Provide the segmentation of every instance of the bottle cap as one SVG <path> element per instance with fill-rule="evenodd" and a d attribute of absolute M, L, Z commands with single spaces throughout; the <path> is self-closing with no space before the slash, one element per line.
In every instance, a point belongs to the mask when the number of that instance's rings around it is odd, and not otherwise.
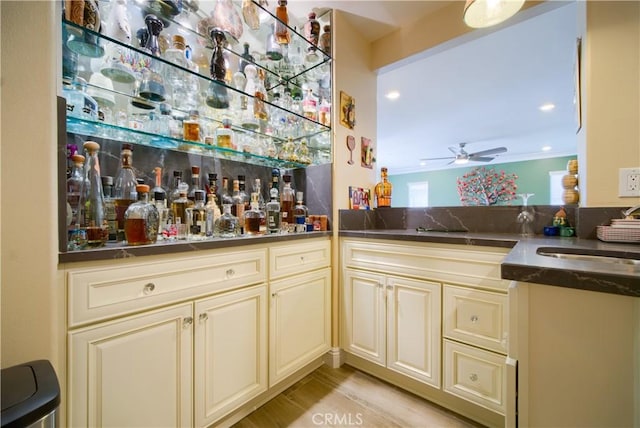
<path fill-rule="evenodd" d="M 200 171 L 200 167 L 198 166 L 192 166 L 191 168 L 192 174 L 199 174 Z"/>
<path fill-rule="evenodd" d="M 113 177 L 111 176 L 103 176 L 101 177 L 102 185 L 105 186 L 113 186 Z"/>
<path fill-rule="evenodd" d="M 90 152 L 94 151 L 98 151 L 100 149 L 100 145 L 96 142 L 92 141 L 87 141 L 83 144 L 83 148 L 88 151 Z"/>
<path fill-rule="evenodd" d="M 205 192 L 202 190 L 196 190 L 194 193 L 195 200 L 198 201 L 204 201 L 205 199 Z"/>
<path fill-rule="evenodd" d="M 245 175 L 238 175 L 238 181 L 245 181 Z"/>
<path fill-rule="evenodd" d="M 208 179 L 211 181 L 217 180 L 217 173 L 209 173 L 208 175 Z"/>
<path fill-rule="evenodd" d="M 136 191 L 139 193 L 148 193 L 150 189 L 148 185 L 144 184 L 138 184 L 136 187 Z"/>
<path fill-rule="evenodd" d="M 127 143 L 123 143 L 121 147 L 121 150 L 128 150 L 132 151 L 133 149 L 133 148 L 132 144 Z"/>
<path fill-rule="evenodd" d="M 173 176 L 176 177 L 182 177 L 182 171 L 178 171 L 174 170 L 173 172 Z"/>
<path fill-rule="evenodd" d="M 283 176 L 283 181 L 286 183 L 290 183 L 291 181 L 291 175 L 290 175 L 287 174 Z"/>
<path fill-rule="evenodd" d="M 80 164 L 84 163 L 85 159 L 85 158 L 83 155 L 75 154 L 71 156 L 71 160 L 76 164 Z"/>

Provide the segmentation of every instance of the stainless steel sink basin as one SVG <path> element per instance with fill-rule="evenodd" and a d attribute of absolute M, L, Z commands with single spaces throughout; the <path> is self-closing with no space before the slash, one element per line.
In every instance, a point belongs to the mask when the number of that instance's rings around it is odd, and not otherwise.
<path fill-rule="evenodd" d="M 587 249 L 577 249 L 553 247 L 539 247 L 536 252 L 539 255 L 561 259 L 595 262 L 601 262 L 613 264 L 634 265 L 640 266 L 640 253 L 635 253 L 620 251 L 591 250 Z"/>

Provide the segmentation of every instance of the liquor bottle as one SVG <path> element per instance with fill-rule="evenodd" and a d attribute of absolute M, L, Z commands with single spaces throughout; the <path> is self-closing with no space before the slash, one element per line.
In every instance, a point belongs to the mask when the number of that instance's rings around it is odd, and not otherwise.
<path fill-rule="evenodd" d="M 290 43 L 290 36 L 288 26 L 289 21 L 287 7 L 287 0 L 278 0 L 278 5 L 276 9 L 276 16 L 278 19 L 275 26 L 275 38 L 277 43 L 286 45 Z"/>
<path fill-rule="evenodd" d="M 117 218 L 115 202 L 113 195 L 113 177 L 109 176 L 103 176 L 101 177 L 103 188 L 103 192 L 105 204 L 105 214 L 108 225 L 108 241 L 116 242 L 117 238 Z"/>
<path fill-rule="evenodd" d="M 331 56 L 332 53 L 331 48 L 331 26 L 326 24 L 323 28 L 323 33 L 320 37 L 319 44 L 319 48 L 325 53 L 330 56 Z"/>
<path fill-rule="evenodd" d="M 208 176 L 207 197 L 208 199 L 208 195 L 212 195 L 213 197 L 214 202 L 219 208 L 219 190 L 217 182 L 217 173 L 209 173 Z"/>
<path fill-rule="evenodd" d="M 182 181 L 182 171 L 178 171 L 174 170 L 173 173 L 173 180 L 171 184 L 171 187 L 168 200 L 168 206 L 170 207 L 173 201 L 179 198 L 179 186 Z"/>
<path fill-rule="evenodd" d="M 219 207 L 215 201 L 215 195 L 210 192 L 207 196 L 207 203 L 205 206 L 205 237 L 212 237 L 214 234 L 214 228 L 215 222 L 222 214 Z"/>
<path fill-rule="evenodd" d="M 158 239 L 161 240 L 168 233 L 169 217 L 169 209 L 167 205 L 167 196 L 165 191 L 161 184 L 162 178 L 162 170 L 159 166 L 154 169 L 156 175 L 155 180 L 155 187 L 151 190 L 154 205 L 158 211 L 159 216 Z"/>
<path fill-rule="evenodd" d="M 308 209 L 303 203 L 303 192 L 299 191 L 296 194 L 296 200 L 297 202 L 293 210 L 294 222 L 296 225 L 296 232 L 305 232 L 306 228 L 305 224 L 308 216 Z"/>
<path fill-rule="evenodd" d="M 91 141 L 86 141 L 83 146 L 86 152 L 85 177 L 83 184 L 83 188 L 80 193 L 79 205 L 79 210 L 78 214 L 81 228 L 86 236 L 86 245 L 91 248 L 95 248 L 104 246 L 108 239 L 108 225 L 105 214 L 105 208 L 98 154 L 100 147 L 98 143 Z"/>
<path fill-rule="evenodd" d="M 259 128 L 259 124 L 254 113 L 255 100 L 252 102 L 248 102 L 246 109 L 241 110 L 241 118 L 240 125 L 244 128 L 254 130 Z M 254 95 L 258 85 L 257 68 L 254 64 L 249 64 L 245 67 L 246 85 L 243 91 L 247 94 Z"/>
<path fill-rule="evenodd" d="M 253 193 L 257 193 L 258 195 L 259 210 L 265 211 L 265 200 L 263 194 L 262 195 L 261 181 L 259 178 L 255 178 L 253 184 Z"/>
<path fill-rule="evenodd" d="M 177 239 L 186 239 L 186 226 L 187 216 L 186 211 L 191 202 L 187 199 L 188 187 L 187 183 L 180 183 L 179 188 L 179 197 L 171 203 L 171 210 L 174 224 L 177 229 Z"/>
<path fill-rule="evenodd" d="M 205 238 L 206 226 L 205 194 L 204 190 L 195 190 L 195 206 L 187 208 L 187 222 L 189 229 L 190 238 L 196 240 L 201 240 Z"/>
<path fill-rule="evenodd" d="M 191 185 L 189 189 L 187 197 L 191 202 L 191 206 L 193 206 L 195 202 L 195 197 L 196 191 L 201 190 L 200 177 L 200 166 L 191 166 Z M 204 197 L 203 200 L 204 202 Z"/>
<path fill-rule="evenodd" d="M 254 115 L 256 119 L 263 120 L 268 120 L 268 115 L 267 108 L 265 103 L 266 95 L 266 91 L 264 81 L 265 77 L 265 73 L 263 69 L 259 69 L 258 72 L 258 78 L 256 84 L 254 95 Z"/>
<path fill-rule="evenodd" d="M 378 208 L 391 207 L 392 184 L 388 180 L 387 171 L 387 167 L 381 167 L 381 181 L 377 183 L 374 189 Z"/>
<path fill-rule="evenodd" d="M 309 88 L 305 91 L 302 103 L 302 108 L 304 116 L 309 119 L 314 121 L 318 121 L 318 113 L 317 102 L 313 94 L 313 89 Z"/>
<path fill-rule="evenodd" d="M 267 229 L 268 233 L 279 233 L 281 228 L 281 220 L 278 185 L 279 183 L 279 171 L 276 169 L 272 169 L 272 185 L 269 193 L 270 195 L 270 201 L 266 205 Z"/>
<path fill-rule="evenodd" d="M 307 55 L 313 55 L 317 56 L 317 46 L 319 42 L 320 34 L 320 23 L 317 21 L 315 12 L 310 12 L 308 15 L 308 19 L 304 26 L 304 36 L 311 44 L 307 49 Z"/>
<path fill-rule="evenodd" d="M 214 228 L 214 236 L 222 238 L 230 238 L 237 237 L 240 233 L 240 229 L 239 222 L 238 218 L 231 213 L 231 204 L 223 204 L 223 214 L 215 221 Z"/>
<path fill-rule="evenodd" d="M 246 206 L 248 199 L 244 189 L 244 176 L 238 176 L 238 179 L 233 181 L 233 191 L 232 198 L 233 204 L 231 209 L 231 213 L 238 218 L 240 225 L 241 231 L 244 224 L 244 213 L 246 209 Z"/>
<path fill-rule="evenodd" d="M 210 30 L 210 37 L 213 44 L 213 50 L 210 65 L 210 74 L 213 79 L 208 87 L 206 98 L 206 104 L 211 107 L 217 109 L 227 109 L 229 106 L 229 95 L 224 82 L 227 74 L 227 70 L 224 55 L 224 49 L 227 43 L 225 33 L 219 28 L 214 28 Z"/>
<path fill-rule="evenodd" d="M 138 200 L 130 205 L 125 212 L 125 237 L 128 245 L 144 245 L 156 243 L 158 237 L 159 217 L 158 211 L 155 206 L 149 199 L 149 185 L 141 184 L 136 187 Z"/>
<path fill-rule="evenodd" d="M 265 233 L 265 230 L 262 225 L 264 224 L 265 217 L 265 213 L 259 209 L 258 193 L 251 193 L 251 208 L 244 213 L 245 218 L 244 227 L 244 233 L 248 235 L 261 235 Z"/>
<path fill-rule="evenodd" d="M 67 189 L 66 200 L 71 208 L 72 221 L 68 228 L 71 230 L 75 229 L 79 226 L 78 219 L 78 206 L 81 192 L 83 188 L 85 179 L 84 172 L 84 167 L 85 157 L 79 154 L 75 154 L 70 157 L 73 163 L 71 174 L 66 183 L 67 185 Z"/>
<path fill-rule="evenodd" d="M 283 225 L 291 223 L 292 225 L 294 221 L 293 216 L 293 211 L 295 195 L 294 191 L 291 186 L 291 175 L 286 174 L 283 176 L 284 186 L 280 196 L 280 203 L 281 207 L 280 209 L 282 218 L 281 219 Z"/>
<path fill-rule="evenodd" d="M 224 118 L 222 121 L 223 127 L 216 128 L 215 137 L 217 147 L 231 149 L 235 149 L 234 137 L 234 133 L 231 127 L 231 120 L 228 118 Z"/>
<path fill-rule="evenodd" d="M 249 50 L 250 44 L 245 42 L 243 45 L 243 52 L 241 56 L 242 58 L 239 63 L 239 71 L 244 74 L 246 66 L 255 62 L 255 61 L 254 57 L 250 54 Z"/>
<path fill-rule="evenodd" d="M 189 117 L 184 119 L 183 124 L 183 139 L 187 141 L 198 142 L 202 142 L 201 135 L 201 131 L 200 116 L 199 111 L 194 109 L 189 111 Z"/>
<path fill-rule="evenodd" d="M 117 240 L 122 242 L 125 238 L 124 233 L 124 216 L 129 205 L 137 200 L 137 195 L 136 188 L 137 184 L 135 175 L 132 166 L 132 153 L 133 149 L 131 144 L 126 143 L 121 146 L 120 164 L 120 168 L 117 174 L 114 189 L 114 195 L 116 207 L 116 213 L 118 226 L 117 235 Z"/>
<path fill-rule="evenodd" d="M 229 183 L 228 185 L 229 180 L 228 177 L 223 177 L 223 181 L 221 194 L 219 200 L 221 205 L 226 204 L 234 205 L 233 204 L 233 200 L 231 194 L 230 194 L 228 189 Z"/>

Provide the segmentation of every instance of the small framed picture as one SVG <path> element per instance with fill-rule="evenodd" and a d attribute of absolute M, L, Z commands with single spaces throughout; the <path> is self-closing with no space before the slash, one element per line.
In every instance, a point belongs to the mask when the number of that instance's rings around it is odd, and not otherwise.
<path fill-rule="evenodd" d="M 340 123 L 349 129 L 353 129 L 355 125 L 355 100 L 350 96 L 343 91 L 340 91 Z"/>
<path fill-rule="evenodd" d="M 374 156 L 374 148 L 371 139 L 363 137 L 361 137 L 361 166 L 367 168 L 372 169 L 374 161 L 375 161 Z"/>
<path fill-rule="evenodd" d="M 370 210 L 371 190 L 363 188 L 354 186 L 349 186 L 349 208 L 356 210 Z"/>

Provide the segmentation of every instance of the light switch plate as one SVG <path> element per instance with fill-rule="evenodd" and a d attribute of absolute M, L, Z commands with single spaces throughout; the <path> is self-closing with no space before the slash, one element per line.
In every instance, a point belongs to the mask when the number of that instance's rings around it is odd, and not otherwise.
<path fill-rule="evenodd" d="M 619 168 L 619 197 L 640 197 L 640 167 L 636 168 Z"/>

